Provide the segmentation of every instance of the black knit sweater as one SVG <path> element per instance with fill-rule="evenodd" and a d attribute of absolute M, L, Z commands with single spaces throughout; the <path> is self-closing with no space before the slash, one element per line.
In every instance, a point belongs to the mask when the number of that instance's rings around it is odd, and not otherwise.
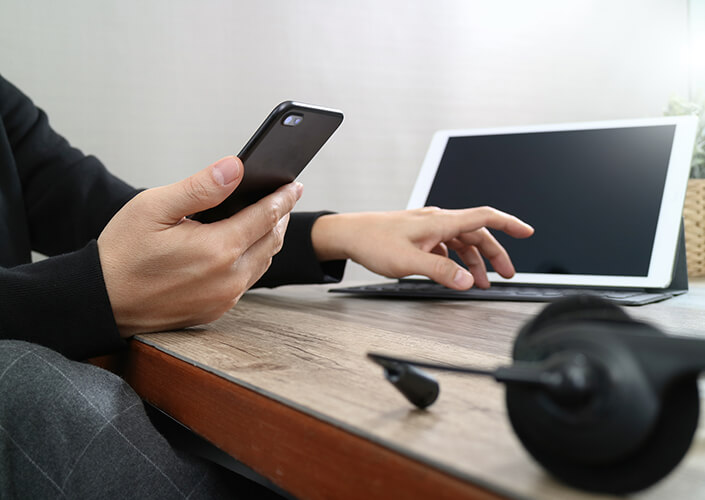
<path fill-rule="evenodd" d="M 116 212 L 139 191 L 109 173 L 97 158 L 85 155 L 52 130 L 45 113 L 15 87 L 0 76 L 0 338 L 26 340 L 50 347 L 73 359 L 80 359 L 117 350 L 125 346 L 116 327 L 102 275 L 96 240 L 103 228 Z M 310 228 L 320 213 L 300 213 L 292 215 L 283 248 L 257 286 L 337 281 L 342 277 L 344 261 L 322 264 L 316 260 L 310 238 Z M 31 264 L 31 249 L 46 255 L 47 259 Z"/>

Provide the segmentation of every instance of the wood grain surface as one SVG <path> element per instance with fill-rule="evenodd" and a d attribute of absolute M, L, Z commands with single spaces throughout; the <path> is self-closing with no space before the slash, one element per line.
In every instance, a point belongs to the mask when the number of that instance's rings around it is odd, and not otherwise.
<path fill-rule="evenodd" d="M 442 392 L 437 402 L 426 411 L 415 410 L 384 378 L 381 369 L 364 358 L 368 350 L 442 362 L 492 367 L 509 362 L 513 337 L 521 325 L 544 306 L 536 303 L 369 299 L 327 293 L 327 286 L 294 286 L 248 293 L 237 306 L 218 321 L 200 328 L 139 336 L 132 350 L 141 354 L 141 362 L 131 364 L 129 380 L 141 394 L 208 439 L 301 498 L 388 498 L 391 491 L 406 491 L 405 498 L 428 498 L 429 490 L 440 498 L 493 498 L 485 489 L 505 497 L 580 499 L 599 498 L 559 485 L 536 465 L 515 438 L 506 417 L 503 387 L 489 379 L 437 372 Z M 698 281 L 688 295 L 651 305 L 627 310 L 634 317 L 653 322 L 669 334 L 705 335 L 705 281 Z M 690 453 L 674 473 L 654 487 L 634 497 L 640 499 L 705 498 L 705 426 L 701 425 Z M 387 488 L 426 474 L 430 476 L 399 490 Z M 218 417 L 218 405 L 231 408 Z"/>

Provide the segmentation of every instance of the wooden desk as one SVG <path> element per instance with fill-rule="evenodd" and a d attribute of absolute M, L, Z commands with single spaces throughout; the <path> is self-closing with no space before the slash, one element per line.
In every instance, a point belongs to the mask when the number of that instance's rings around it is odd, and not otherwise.
<path fill-rule="evenodd" d="M 300 498 L 560 498 L 566 500 L 596 498 L 557 484 L 532 461 L 513 434 L 504 411 L 504 388 L 490 379 L 438 373 L 442 395 L 427 411 L 415 410 L 384 378 L 381 369 L 364 358 L 368 350 L 448 362 L 492 367 L 508 362 L 513 336 L 522 324 L 545 305 L 533 303 L 373 300 L 326 293 L 326 287 L 300 286 L 248 293 L 237 307 L 213 324 L 184 331 L 143 335 L 132 342 L 125 376 L 140 395 L 225 451 Z M 705 280 L 692 284 L 690 294 L 653 305 L 627 309 L 634 317 L 651 321 L 670 334 L 705 335 Z M 705 498 L 705 425 L 701 425 L 691 451 L 675 472 L 659 484 L 635 497 L 641 499 Z"/>

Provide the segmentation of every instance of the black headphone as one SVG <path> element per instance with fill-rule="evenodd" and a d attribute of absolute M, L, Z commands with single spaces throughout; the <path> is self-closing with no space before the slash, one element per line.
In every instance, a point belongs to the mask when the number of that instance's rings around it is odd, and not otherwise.
<path fill-rule="evenodd" d="M 490 370 L 435 364 L 369 353 L 369 357 L 384 368 L 386 377 L 414 405 L 423 409 L 435 401 L 439 392 L 438 382 L 415 367 L 422 367 L 489 376 L 506 385 L 506 405 L 512 427 L 528 452 L 552 475 L 571 486 L 594 492 L 620 494 L 635 492 L 654 484 L 676 467 L 689 448 L 697 427 L 699 415 L 698 374 L 705 369 L 705 339 L 667 336 L 651 325 L 634 320 L 614 304 L 594 296 L 576 295 L 552 303 L 521 329 L 514 343 L 513 365 Z"/>

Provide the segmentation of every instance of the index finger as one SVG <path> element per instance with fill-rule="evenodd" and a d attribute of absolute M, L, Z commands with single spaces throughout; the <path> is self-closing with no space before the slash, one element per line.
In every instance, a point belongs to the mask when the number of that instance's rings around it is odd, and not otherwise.
<path fill-rule="evenodd" d="M 533 227 L 514 216 L 488 206 L 446 211 L 448 218 L 444 229 L 450 233 L 448 237 L 456 237 L 464 233 L 472 232 L 484 227 L 500 230 L 513 237 L 518 238 L 526 238 L 532 235 L 534 231 Z"/>
<path fill-rule="evenodd" d="M 303 191 L 303 184 L 296 182 L 283 185 L 273 193 L 248 206 L 230 217 L 209 225 L 213 227 L 217 227 L 219 231 L 223 231 L 230 235 L 232 247 L 248 248 L 273 229 L 283 217 L 290 213 L 301 196 Z"/>

